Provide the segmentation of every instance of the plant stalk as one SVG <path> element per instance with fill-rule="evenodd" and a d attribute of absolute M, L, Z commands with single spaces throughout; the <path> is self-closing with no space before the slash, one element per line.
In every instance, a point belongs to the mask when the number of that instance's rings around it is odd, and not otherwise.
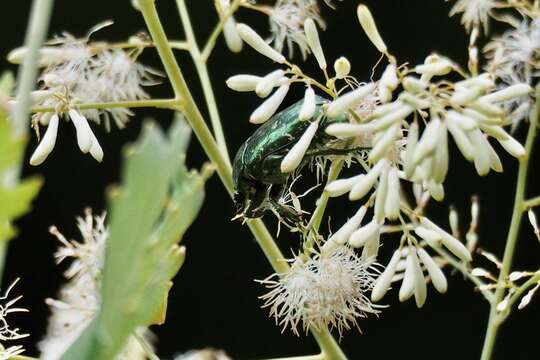
<path fill-rule="evenodd" d="M 198 108 L 191 94 L 169 44 L 155 7 L 155 0 L 139 0 L 140 9 L 155 45 L 179 102 L 187 119 L 208 156 L 215 165 L 219 176 L 231 197 L 233 193 L 233 184 L 231 167 L 229 161 L 219 149 Z M 248 225 L 265 255 L 274 269 L 278 273 L 287 272 L 288 264 L 284 261 L 284 257 L 263 222 L 259 219 L 248 220 Z M 339 346 L 328 330 L 318 331 L 311 329 L 311 331 L 325 355 L 330 359 L 337 360 L 343 360 L 347 359 Z"/>
<path fill-rule="evenodd" d="M 537 133 L 538 121 L 540 114 L 540 84 L 536 89 L 536 104 L 534 112 L 530 120 L 525 146 L 526 154 L 524 158 L 520 160 L 514 201 L 513 212 L 504 252 L 502 263 L 497 283 L 500 285 L 504 284 L 509 274 L 518 237 L 521 222 L 523 215 L 527 177 L 529 164 L 535 139 Z M 491 360 L 496 339 L 501 322 L 496 307 L 503 299 L 505 295 L 505 286 L 498 286 L 495 292 L 494 299 L 490 306 L 490 311 L 482 353 L 481 360 Z"/>

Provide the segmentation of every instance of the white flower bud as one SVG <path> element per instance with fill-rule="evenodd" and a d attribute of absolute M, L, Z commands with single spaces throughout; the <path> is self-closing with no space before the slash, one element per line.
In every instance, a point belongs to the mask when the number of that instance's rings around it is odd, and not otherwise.
<path fill-rule="evenodd" d="M 307 87 L 304 96 L 304 100 L 301 108 L 299 114 L 299 119 L 303 121 L 304 121 L 308 120 L 312 118 L 316 110 L 316 105 L 315 94 L 314 90 L 310 87 Z"/>
<path fill-rule="evenodd" d="M 490 168 L 497 172 L 503 172 L 503 168 L 502 163 L 498 155 L 486 138 L 485 142 L 487 145 L 486 147 L 488 151 L 488 155 L 490 160 Z"/>
<path fill-rule="evenodd" d="M 381 173 L 388 165 L 388 160 L 382 159 L 374 165 L 372 169 L 363 177 L 359 179 L 351 190 L 349 194 L 349 199 L 352 201 L 361 199 L 364 196 L 370 191 L 374 184 L 377 179 Z"/>
<path fill-rule="evenodd" d="M 235 91 L 242 92 L 254 91 L 258 83 L 261 81 L 262 77 L 257 76 L 253 75 L 242 74 L 236 75 L 231 77 L 226 80 L 226 85 L 231 89 Z"/>
<path fill-rule="evenodd" d="M 452 122 L 447 122 L 448 129 L 452 135 L 456 144 L 463 155 L 468 161 L 473 161 L 475 156 L 475 152 L 474 148 L 465 132 L 455 124 Z"/>
<path fill-rule="evenodd" d="M 289 173 L 293 171 L 300 165 L 309 146 L 313 138 L 317 131 L 319 122 L 317 121 L 311 123 L 304 133 L 283 159 L 280 168 L 282 173 Z"/>
<path fill-rule="evenodd" d="M 368 95 L 373 91 L 375 87 L 375 83 L 368 83 L 368 84 L 361 86 L 354 90 L 339 97 L 333 101 L 329 104 L 327 110 L 326 110 L 328 117 L 333 118 L 337 117 L 350 108 L 359 103 Z"/>
<path fill-rule="evenodd" d="M 379 231 L 376 236 L 368 240 L 368 242 L 363 246 L 362 255 L 362 260 L 367 263 L 370 263 L 375 261 L 378 255 L 380 244 L 380 231 Z"/>
<path fill-rule="evenodd" d="M 348 178 L 344 178 L 335 180 L 330 183 L 325 187 L 325 191 L 327 192 L 330 197 L 336 197 L 344 194 L 350 191 L 357 182 L 365 176 L 364 173 L 356 176 Z"/>
<path fill-rule="evenodd" d="M 504 300 L 499 303 L 498 303 L 496 307 L 497 311 L 501 312 L 506 310 L 508 306 L 509 300 L 507 295 Z"/>
<path fill-rule="evenodd" d="M 405 155 L 404 160 L 404 169 L 407 179 L 411 178 L 414 172 L 415 167 L 413 158 L 418 140 L 419 128 L 418 124 L 415 120 L 410 126 L 408 132 L 406 143 Z"/>
<path fill-rule="evenodd" d="M 480 100 L 493 103 L 494 102 L 500 102 L 523 96 L 529 94 L 532 90 L 531 86 L 525 83 L 521 83 L 507 87 L 501 90 L 491 93 L 480 98 Z"/>
<path fill-rule="evenodd" d="M 55 74 L 51 73 L 47 74 L 43 77 L 44 84 L 45 83 L 47 86 L 52 87 L 59 86 L 64 84 L 64 80 L 59 76 Z"/>
<path fill-rule="evenodd" d="M 400 103 L 398 107 L 397 105 L 392 112 L 385 115 L 374 120 L 367 124 L 371 127 L 371 131 L 376 132 L 381 131 L 399 122 L 404 119 L 414 111 L 414 107 Z"/>
<path fill-rule="evenodd" d="M 490 73 L 481 73 L 483 74 L 457 82 L 454 84 L 456 88 L 461 88 L 459 89 L 468 88 L 479 88 L 482 90 L 487 90 L 495 86 L 494 82 L 493 77 Z"/>
<path fill-rule="evenodd" d="M 447 280 L 443 272 L 437 264 L 425 250 L 419 247 L 418 251 L 418 255 L 422 262 L 424 264 L 434 286 L 440 294 L 444 294 L 447 290 Z"/>
<path fill-rule="evenodd" d="M 404 103 L 412 106 L 417 109 L 424 109 L 429 108 L 431 104 L 430 101 L 421 98 L 417 96 L 407 92 L 403 92 L 399 97 L 400 100 Z"/>
<path fill-rule="evenodd" d="M 92 144 L 89 151 L 92 157 L 99 162 L 102 162 L 104 154 L 102 149 L 97 139 L 93 133 L 92 142 Z"/>
<path fill-rule="evenodd" d="M 389 262 L 384 271 L 377 279 L 372 290 L 371 297 L 372 302 L 376 302 L 382 299 L 388 290 L 391 284 L 392 280 L 397 268 L 397 265 L 400 259 L 401 255 L 399 250 L 396 250 L 393 254 Z"/>
<path fill-rule="evenodd" d="M 44 135 L 30 159 L 30 164 L 34 166 L 40 165 L 47 157 L 52 151 L 55 145 L 57 134 L 58 128 L 59 118 L 57 114 L 53 114 L 50 120 L 46 131 Z"/>
<path fill-rule="evenodd" d="M 76 131 L 77 142 L 80 149 L 84 153 L 88 153 L 92 145 L 92 139 L 94 135 L 90 127 L 86 118 L 78 112 L 76 110 L 70 109 L 69 112 L 70 117 L 75 127 Z"/>
<path fill-rule="evenodd" d="M 256 51 L 278 63 L 283 63 L 286 61 L 285 57 L 274 49 L 263 40 L 252 28 L 245 24 L 239 23 L 237 27 L 238 32 L 241 38 Z"/>
<path fill-rule="evenodd" d="M 419 164 L 424 158 L 432 153 L 438 144 L 441 124 L 439 117 L 434 117 L 427 125 L 423 133 L 421 138 L 416 147 L 414 157 L 414 163 Z"/>
<path fill-rule="evenodd" d="M 394 149 L 394 145 L 396 140 L 401 136 L 401 125 L 394 125 L 385 131 L 383 135 L 378 140 L 370 152 L 369 156 L 369 160 L 374 163 L 378 161 L 383 157 L 390 151 Z"/>
<path fill-rule="evenodd" d="M 274 94 L 267 99 L 254 111 L 250 117 L 250 122 L 255 124 L 259 124 L 263 123 L 269 119 L 277 110 L 281 104 L 287 93 L 289 89 L 289 84 L 287 83 L 282 85 L 276 90 Z"/>
<path fill-rule="evenodd" d="M 474 100 L 478 99 L 483 92 L 483 90 L 479 88 L 457 88 L 450 98 L 450 102 L 456 105 L 464 105 L 469 103 Z"/>
<path fill-rule="evenodd" d="M 479 98 L 474 101 L 469 104 L 468 104 L 471 108 L 489 116 L 504 116 L 505 112 L 500 106 L 491 103 L 481 98 Z"/>
<path fill-rule="evenodd" d="M 486 139 L 482 132 L 478 129 L 475 130 L 467 133 L 467 134 L 475 153 L 474 162 L 477 173 L 481 176 L 487 175 L 491 167 L 491 163 L 489 153 L 489 144 Z"/>
<path fill-rule="evenodd" d="M 330 135 L 334 136 L 338 138 L 345 138 L 357 136 L 363 134 L 372 132 L 373 130 L 371 123 L 363 124 L 339 123 L 329 124 L 325 129 L 325 132 Z"/>
<path fill-rule="evenodd" d="M 351 69 L 351 65 L 347 58 L 346 58 L 342 56 L 341 57 L 337 59 L 334 63 L 334 69 L 336 76 L 336 78 L 340 79 L 344 79 L 345 77 L 349 75 Z"/>
<path fill-rule="evenodd" d="M 227 46 L 232 52 L 237 53 L 241 51 L 243 46 L 243 41 L 239 34 L 236 26 L 236 22 L 233 16 L 230 16 L 223 25 L 223 35 L 225 39 Z M 220 0 L 222 13 L 220 15 L 224 16 L 226 12 L 228 12 L 230 5 L 230 0 Z"/>
<path fill-rule="evenodd" d="M 388 183 L 388 174 L 389 168 L 385 167 L 380 175 L 378 184 L 376 190 L 373 219 L 378 222 L 383 223 L 385 218 L 385 204 L 387 195 Z"/>
<path fill-rule="evenodd" d="M 46 112 L 48 113 L 42 113 L 38 118 L 39 123 L 43 126 L 47 126 L 49 123 L 54 113 L 50 112 Z"/>
<path fill-rule="evenodd" d="M 381 53 L 387 53 L 387 48 L 378 31 L 374 20 L 370 11 L 367 6 L 363 5 L 359 5 L 357 9 L 357 15 L 360 23 L 364 31 L 370 40 L 374 45 Z"/>
<path fill-rule="evenodd" d="M 271 92 L 273 88 L 277 85 L 279 80 L 284 76 L 284 71 L 280 69 L 272 72 L 263 77 L 257 84 L 255 90 L 256 94 L 260 97 L 264 98 L 268 96 Z"/>
<path fill-rule="evenodd" d="M 528 215 L 528 219 L 532 227 L 534 232 L 539 239 L 540 241 L 540 228 L 539 230 L 537 219 L 535 214 L 532 208 L 531 208 L 527 211 Z"/>
<path fill-rule="evenodd" d="M 437 183 L 441 183 L 445 180 L 448 170 L 449 161 L 448 146 L 448 136 L 447 129 L 445 123 L 441 123 L 441 125 L 439 128 L 438 140 L 438 144 L 435 150 L 432 173 L 433 180 Z"/>
<path fill-rule="evenodd" d="M 399 84 L 399 80 L 397 74 L 396 66 L 393 64 L 388 64 L 383 73 L 380 80 L 380 84 L 385 87 L 392 91 L 396 89 Z"/>
<path fill-rule="evenodd" d="M 425 217 L 421 217 L 421 222 L 422 226 L 434 231 L 438 233 L 441 237 L 442 244 L 451 252 L 457 257 L 463 261 L 468 262 L 472 260 L 471 254 L 465 246 L 458 240 L 438 226 Z"/>
<path fill-rule="evenodd" d="M 501 126 L 497 125 L 479 124 L 480 129 L 489 136 L 496 138 L 498 140 L 506 140 L 509 136 L 509 135 Z"/>
<path fill-rule="evenodd" d="M 444 200 L 445 193 L 444 192 L 444 187 L 442 183 L 438 183 L 431 179 L 430 180 L 426 182 L 426 187 L 429 193 L 432 197 L 434 199 L 437 201 L 441 201 Z"/>
<path fill-rule="evenodd" d="M 338 244 L 344 245 L 349 239 L 354 231 L 359 227 L 368 209 L 364 206 L 361 206 L 354 216 L 347 221 L 341 228 L 328 239 L 328 243 L 332 241 Z"/>
<path fill-rule="evenodd" d="M 424 304 L 426 300 L 427 294 L 427 288 L 424 276 L 415 248 L 411 248 L 409 256 L 410 256 L 414 253 L 413 259 L 414 269 L 414 288 L 415 301 L 418 308 L 421 308 Z"/>
<path fill-rule="evenodd" d="M 417 226 L 414 230 L 416 234 L 426 241 L 427 244 L 433 248 L 439 247 L 442 241 L 442 236 L 437 232 L 433 230 L 427 229 L 426 227 L 422 226 Z"/>
<path fill-rule="evenodd" d="M 509 136 L 506 140 L 501 140 L 497 139 L 501 146 L 511 155 L 519 159 L 525 157 L 526 155 L 526 151 L 524 147 L 516 140 L 513 137 Z"/>
<path fill-rule="evenodd" d="M 415 66 L 415 72 L 419 74 L 433 76 L 438 76 L 447 74 L 453 69 L 453 65 L 448 59 L 444 58 L 440 58 L 436 61 Z"/>
<path fill-rule="evenodd" d="M 363 246 L 369 241 L 375 237 L 379 235 L 380 230 L 381 226 L 377 221 L 373 220 L 372 221 L 355 231 L 351 235 L 349 239 L 349 244 L 353 247 L 358 248 Z"/>
<path fill-rule="evenodd" d="M 398 100 L 394 102 L 378 106 L 374 109 L 372 113 L 372 117 L 377 118 L 382 117 L 388 114 L 390 114 L 401 108 L 404 104 Z"/>
<path fill-rule="evenodd" d="M 526 295 L 522 297 L 518 306 L 518 309 L 521 310 L 529 304 L 534 294 L 538 287 L 538 286 L 528 291 Z"/>
<path fill-rule="evenodd" d="M 400 211 L 400 186 L 398 170 L 396 167 L 391 167 L 388 173 L 387 188 L 387 193 L 384 207 L 384 211 L 387 218 L 391 220 L 394 220 L 398 218 Z"/>
<path fill-rule="evenodd" d="M 448 111 L 445 117 L 446 120 L 454 123 L 462 129 L 462 130 L 467 131 L 471 131 L 477 128 L 478 124 L 474 119 L 467 116 L 461 114 L 455 111 Z"/>
<path fill-rule="evenodd" d="M 318 34 L 317 28 L 314 21 L 310 18 L 307 18 L 304 23 L 304 29 L 306 36 L 307 41 L 309 46 L 317 60 L 319 67 L 324 70 L 327 66 L 324 54 L 321 46 L 320 41 Z"/>
<path fill-rule="evenodd" d="M 417 93 L 424 90 L 427 86 L 428 82 L 422 80 L 414 77 L 412 76 L 406 76 L 403 80 L 403 86 L 405 90 L 410 92 L 413 93 Z"/>
<path fill-rule="evenodd" d="M 410 247 L 407 256 L 407 261 L 404 275 L 401 286 L 399 292 L 399 299 L 401 303 L 407 300 L 413 295 L 415 291 L 416 269 L 415 258 L 417 262 L 418 261 L 415 250 Z"/>

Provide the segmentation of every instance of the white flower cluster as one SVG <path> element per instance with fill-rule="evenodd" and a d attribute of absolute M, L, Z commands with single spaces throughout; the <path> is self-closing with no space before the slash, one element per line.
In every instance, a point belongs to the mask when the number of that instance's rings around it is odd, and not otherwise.
<path fill-rule="evenodd" d="M 0 298 L 1 303 L 0 306 L 0 341 L 3 342 L 21 339 L 30 335 L 28 334 L 20 333 L 19 329 L 10 326 L 7 320 L 8 315 L 11 314 L 29 311 L 26 309 L 13 306 L 23 297 L 19 296 L 9 300 L 9 296 L 11 291 L 18 281 L 18 279 L 11 284 Z M 7 348 L 0 344 L 0 360 L 6 360 L 11 358 L 24 352 L 24 348 L 20 345 L 15 345 L 7 347 Z"/>
<path fill-rule="evenodd" d="M 540 18 L 523 20 L 517 28 L 507 31 L 501 36 L 495 38 L 486 45 L 485 49 L 487 58 L 490 60 L 486 68 L 497 79 L 501 82 L 501 87 L 524 83 L 534 87 L 540 76 Z M 508 113 L 513 129 L 523 120 L 528 118 L 532 112 L 533 104 L 533 99 L 529 96 L 526 95 L 505 103 L 505 109 Z"/>
<path fill-rule="evenodd" d="M 298 45 L 303 58 L 305 59 L 310 50 L 304 29 L 304 24 L 307 19 L 312 19 L 318 24 L 321 29 L 325 30 L 325 22 L 320 16 L 317 0 L 278 0 L 270 10 L 269 20 L 270 24 L 270 31 L 272 34 L 271 42 L 272 40 L 274 47 L 278 52 L 282 52 L 286 42 L 288 54 L 292 57 L 294 53 L 294 44 Z"/>
<path fill-rule="evenodd" d="M 372 301 L 379 301 L 388 290 L 392 281 L 402 280 L 399 297 L 402 302 L 414 296 L 420 308 L 426 300 L 426 273 L 436 289 L 443 294 L 447 288 L 447 281 L 441 269 L 447 262 L 429 254 L 428 249 L 453 258 L 467 269 L 477 238 L 474 225 L 466 236 L 467 247 L 455 236 L 444 230 L 422 214 L 423 204 L 431 197 L 439 201 L 445 197 L 444 184 L 449 168 L 449 138 L 454 141 L 465 159 L 473 163 L 478 174 L 483 176 L 492 171 L 503 171 L 502 163 L 493 143 L 497 142 L 507 153 L 519 160 L 526 155 L 524 147 L 505 130 L 509 123 L 508 104 L 520 99 L 533 97 L 530 80 L 499 84 L 500 75 L 493 71 L 469 75 L 450 59 L 436 54 L 428 55 L 422 63 L 411 68 L 406 65 L 398 66 L 379 33 L 367 6 L 359 5 L 358 18 L 367 36 L 389 62 L 379 79 L 366 83 L 360 83 L 350 76 L 350 63 L 343 57 L 334 62 L 335 77 L 328 77 L 326 59 L 321 46 L 314 20 L 307 19 L 303 27 L 308 44 L 326 79 L 325 86 L 305 75 L 297 66 L 288 62 L 282 54 L 269 46 L 254 30 L 244 24 L 237 25 L 240 37 L 255 50 L 276 62 L 287 66 L 286 70 L 278 69 L 262 77 L 251 75 L 237 75 L 227 79 L 227 85 L 235 91 L 253 91 L 260 97 L 268 97 L 251 115 L 250 122 L 260 124 L 271 118 L 287 95 L 290 84 L 300 82 L 307 86 L 298 119 L 311 122 L 281 162 L 281 173 L 291 173 L 301 164 L 313 138 L 320 131 L 354 147 L 368 147 L 367 156 L 352 157 L 363 167 L 358 175 L 331 181 L 324 189 L 330 198 L 346 194 L 352 202 L 365 199 L 357 212 L 322 245 L 320 258 L 344 248 L 362 248 L 362 261 L 376 261 L 382 235 L 391 222 L 397 222 L 403 237 L 386 270 L 378 279 L 372 294 Z M 266 298 L 272 306 L 272 314 L 281 319 L 281 324 L 295 326 L 294 320 L 309 324 L 305 317 L 315 317 L 296 302 L 298 292 L 308 292 L 307 288 L 296 289 L 296 278 L 311 261 L 320 261 L 316 258 L 305 262 L 298 260 L 289 274 L 285 274 Z M 403 196 L 402 184 L 411 182 L 417 198 L 418 207 L 412 210 Z M 475 15 L 460 0 L 454 11 L 467 11 L 467 21 L 476 26 L 484 20 L 479 13 Z M 333 95 L 333 100 L 321 105 L 317 117 L 315 86 Z M 349 121 L 336 121 L 322 128 L 321 124 L 324 117 L 331 119 L 345 118 Z M 335 87 L 340 79 L 347 84 L 341 88 Z M 476 204 L 473 216 L 475 225 L 478 212 Z M 336 307 L 328 306 L 325 311 L 330 314 Z M 364 222 L 368 210 L 373 217 Z M 456 75 L 461 75 L 463 79 L 455 82 Z M 455 219 L 451 223 L 452 229 L 456 228 Z"/>
<path fill-rule="evenodd" d="M 302 56 L 305 59 L 310 50 L 304 29 L 304 24 L 307 19 L 314 19 L 323 30 L 326 24 L 320 15 L 320 10 L 317 0 L 277 0 L 272 6 L 251 4 L 247 8 L 253 8 L 263 13 L 268 16 L 271 36 L 268 40 L 278 52 L 282 52 L 286 45 L 289 55 L 293 57 L 295 44 L 299 49 Z M 223 35 L 228 47 L 232 52 L 237 53 L 241 51 L 243 46 L 243 40 L 236 26 L 236 21 L 233 14 L 228 14 L 231 10 L 231 0 L 220 0 L 216 2 L 217 11 L 222 21 L 224 18 L 223 29 Z"/>
<path fill-rule="evenodd" d="M 148 96 L 142 86 L 158 84 L 155 79 L 156 72 L 136 61 L 139 50 L 129 52 L 119 49 L 110 49 L 103 46 L 94 46 L 85 39 L 77 39 L 66 33 L 65 35 L 39 50 L 39 63 L 44 69 L 40 77 L 43 87 L 31 94 L 33 106 L 53 108 L 52 112 L 34 113 L 33 122 L 38 131 L 39 125 L 48 126 L 44 136 L 30 159 L 31 165 L 39 165 L 45 160 L 55 146 L 59 122 L 62 117 L 67 121 L 71 120 L 76 130 L 78 146 L 83 153 L 89 153 L 98 161 L 102 161 L 103 151 L 89 124 L 88 120 L 98 123 L 104 121 L 106 128 L 110 130 L 110 120 L 114 121 L 119 128 L 123 128 L 132 114 L 128 108 L 114 107 L 106 109 L 96 109 L 78 110 L 77 106 L 82 103 L 114 103 L 147 98 Z M 8 53 L 8 61 L 19 65 L 27 52 L 27 48 L 18 48 Z"/>
<path fill-rule="evenodd" d="M 261 282 L 272 290 L 260 298 L 266 301 L 263 307 L 270 307 L 270 313 L 283 328 L 290 327 L 295 334 L 299 335 L 299 328 L 307 332 L 310 327 L 317 329 L 337 328 L 340 334 L 346 329 L 357 326 L 357 318 L 361 318 L 373 313 L 378 313 L 365 294 L 373 287 L 376 271 L 371 264 L 358 257 L 351 248 L 344 246 L 332 251 L 317 255 L 304 262 L 299 259 L 293 262 L 291 269 L 288 273 L 280 275 L 280 280 L 267 279 Z"/>
<path fill-rule="evenodd" d="M 41 354 L 40 359 L 49 360 L 57 360 L 79 336 L 94 318 L 101 305 L 100 291 L 101 287 L 101 274 L 104 262 L 105 250 L 108 233 L 105 223 L 105 215 L 93 216 L 91 210 L 87 208 L 85 218 L 77 217 L 77 223 L 83 242 L 69 241 L 54 227 L 49 230 L 63 244 L 55 254 L 56 261 L 59 263 L 66 259 L 73 259 L 64 274 L 68 281 L 59 292 L 60 299 L 46 299 L 47 304 L 51 307 L 52 314 L 49 320 L 46 335 L 38 344 Z M 130 338 L 124 349 L 116 358 L 117 360 L 130 359 L 146 359 L 144 350 L 136 339 Z M 144 329 L 137 329 L 141 336 L 146 336 L 148 331 Z"/>

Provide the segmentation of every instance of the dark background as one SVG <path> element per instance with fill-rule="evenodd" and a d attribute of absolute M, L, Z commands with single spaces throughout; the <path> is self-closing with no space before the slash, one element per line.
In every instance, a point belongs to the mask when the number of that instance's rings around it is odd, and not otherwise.
<path fill-rule="evenodd" d="M 264 293 L 264 289 L 252 280 L 266 278 L 272 271 L 246 227 L 230 221 L 235 209 L 215 175 L 207 184 L 207 200 L 198 218 L 184 238 L 188 256 L 170 293 L 167 324 L 153 328 L 158 338 L 158 354 L 163 357 L 195 348 L 210 346 L 225 349 L 235 360 L 311 354 L 319 351 L 312 337 L 297 337 L 287 330 L 282 335 L 256 297 Z M 55 266 L 52 255 L 59 243 L 46 230 L 53 223 L 69 238 L 80 239 L 74 220 L 87 205 L 99 212 L 106 207 L 104 193 L 108 185 L 118 181 L 122 147 L 137 138 L 143 118 L 151 116 L 165 127 L 170 123 L 171 113 L 167 111 L 139 110 L 125 131 L 114 130 L 109 134 L 93 125 L 106 154 L 101 165 L 78 151 L 72 127 L 64 123 L 60 130 L 58 144 L 45 164 L 37 168 L 25 167 L 24 174 L 42 174 L 47 182 L 34 204 L 33 212 L 19 220 L 20 236 L 11 243 L 3 284 L 21 276 L 16 292 L 25 295 L 20 304 L 30 309 L 30 314 L 17 316 L 12 324 L 31 334 L 23 343 L 31 354 L 36 354 L 34 345 L 44 334 L 48 310 L 42 299 L 56 295 L 65 265 Z M 359 321 L 364 334 L 353 331 L 346 333 L 341 344 L 351 359 L 390 359 L 396 357 L 423 359 L 477 359 L 480 354 L 488 311 L 487 303 L 462 276 L 445 271 L 449 278 L 449 292 L 442 297 L 430 286 L 427 304 L 419 311 L 412 300 L 400 305 L 396 290 L 391 291 L 383 300 L 392 305 L 378 317 Z M 370 6 L 390 51 L 397 55 L 400 62 L 418 63 L 434 49 L 465 65 L 467 37 L 457 18 L 448 19 L 449 4 L 442 1 L 388 1 L 365 1 Z M 437 221 L 447 227 L 447 204 L 454 204 L 460 212 L 463 233 L 469 220 L 469 198 L 478 193 L 481 203 L 480 246 L 501 256 L 511 211 L 517 161 L 500 152 L 507 172 L 480 178 L 474 171 L 474 167 L 456 154 L 454 149 L 446 187 L 446 204 L 431 203 L 429 211 Z M 220 39 L 209 66 L 231 153 L 235 151 L 255 128 L 246 119 L 260 101 L 255 95 L 235 93 L 225 87 L 224 79 L 238 73 L 264 74 L 276 67 L 269 61 L 248 48 L 239 55 L 229 53 Z M 141 17 L 126 1 L 77 1 L 57 0 L 53 13 L 50 35 L 66 30 L 80 37 L 93 25 L 105 19 L 115 19 L 115 25 L 99 32 L 94 38 L 121 41 L 145 27 Z M 356 1 L 346 0 L 333 11 L 321 4 L 329 31 L 320 34 L 329 64 L 340 55 L 348 57 L 353 65 L 351 73 L 359 79 L 367 79 L 379 55 L 363 33 L 356 20 Z M 527 309 L 517 311 L 500 330 L 495 359 L 536 359 L 538 333 L 529 329 L 540 320 L 540 303 L 535 298 Z M 1 56 L 22 43 L 31 1 L 23 0 L 4 5 L 9 9 L 0 25 Z M 515 260 L 515 269 L 535 269 L 540 262 L 539 244 L 524 221 L 525 228 L 520 239 Z M 206 39 L 217 20 L 211 1 L 192 0 L 188 2 L 200 43 Z M 158 0 L 158 8 L 170 38 L 181 39 L 182 33 L 173 0 Z M 196 99 L 203 100 L 197 78 L 187 53 L 177 53 Z M 267 34 L 267 19 L 243 9 L 238 17 Z M 190 167 L 199 167 L 206 159 L 199 145 L 194 140 L 187 156 Z M 298 238 L 285 233 L 278 241 L 287 254 L 298 246 Z M 537 176 L 538 156 L 532 159 L 530 195 L 538 193 Z M 170 86 L 165 84 L 150 90 L 155 97 L 171 96 Z M 305 63 L 295 58 L 309 74 L 319 74 L 313 57 Z M 334 214 L 334 229 L 351 211 L 340 213 L 335 205 L 328 210 Z M 155 54 L 150 50 L 143 55 L 142 61 L 160 68 Z M 298 100 L 301 95 L 300 87 L 286 98 L 287 105 Z M 276 220 L 267 215 L 266 222 L 273 226 Z M 386 254 L 392 246 L 387 242 L 383 249 Z M 16 69 L 2 60 L 3 68 Z M 524 137 L 523 128 L 517 135 L 521 141 Z M 36 147 L 34 138 L 29 149 Z"/>

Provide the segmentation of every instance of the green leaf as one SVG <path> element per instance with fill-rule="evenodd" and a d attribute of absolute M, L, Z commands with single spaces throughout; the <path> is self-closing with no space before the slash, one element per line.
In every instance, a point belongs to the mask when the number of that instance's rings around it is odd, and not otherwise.
<path fill-rule="evenodd" d="M 171 280 L 181 267 L 185 256 L 185 249 L 177 244 L 200 210 L 204 196 L 204 183 L 209 174 L 207 169 L 201 174 L 188 171 L 184 164 L 185 152 L 189 138 L 189 127 L 182 121 L 177 121 L 171 129 L 168 140 L 155 125 L 145 125 L 141 138 L 135 146 L 127 149 L 122 185 L 110 191 L 109 234 L 102 281 L 102 306 L 96 318 L 64 355 L 62 359 L 112 359 L 122 348 L 128 338 L 138 326 L 145 326 L 164 322 L 168 292 L 172 285 Z"/>
<path fill-rule="evenodd" d="M 0 112 L 0 242 L 6 241 L 12 238 L 16 235 L 16 229 L 12 226 L 12 221 L 30 211 L 32 201 L 37 195 L 42 184 L 42 180 L 37 177 L 33 177 L 23 180 L 19 180 L 15 175 L 18 168 L 22 167 L 21 162 L 24 158 L 24 151 L 27 142 L 25 138 L 19 137 L 15 137 L 11 122 L 9 120 L 6 113 Z M 13 91 L 14 83 L 13 75 L 9 72 L 5 72 L 0 77 L 0 94 L 9 95 Z"/>

